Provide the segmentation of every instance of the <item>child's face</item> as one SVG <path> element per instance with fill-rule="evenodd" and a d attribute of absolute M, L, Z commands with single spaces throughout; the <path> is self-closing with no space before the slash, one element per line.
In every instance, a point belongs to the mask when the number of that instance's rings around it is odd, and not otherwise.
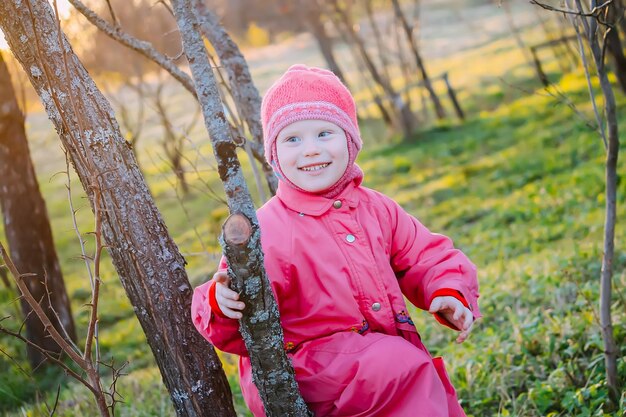
<path fill-rule="evenodd" d="M 348 165 L 349 158 L 347 138 L 343 129 L 331 122 L 316 120 L 304 120 L 295 122 L 282 129 L 277 136 L 276 145 L 278 163 L 284 175 L 295 185 L 308 192 L 320 192 L 328 189 L 342 177 Z"/>

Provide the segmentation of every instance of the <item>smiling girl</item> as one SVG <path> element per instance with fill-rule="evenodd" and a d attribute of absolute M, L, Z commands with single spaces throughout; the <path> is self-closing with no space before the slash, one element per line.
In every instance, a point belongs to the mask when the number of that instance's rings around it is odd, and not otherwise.
<path fill-rule="evenodd" d="M 463 342 L 471 331 L 475 319 L 479 317 L 476 268 L 445 236 L 431 232 L 390 198 L 361 185 L 363 173 L 354 162 L 362 146 L 354 101 L 350 93 L 335 75 L 326 70 L 295 64 L 272 86 L 263 99 L 262 112 L 266 157 L 280 179 L 277 194 L 257 212 L 266 269 L 278 304 L 285 338 L 285 348 L 293 364 L 302 396 L 316 416 L 387 417 L 450 417 L 465 416 L 446 373 L 442 358 L 431 358 L 407 312 L 405 298 L 418 307 L 430 311 L 440 323 L 460 332 L 456 342 Z M 222 260 L 219 270 L 210 281 L 195 289 L 191 315 L 199 332 L 219 349 L 240 355 L 240 382 L 245 400 L 256 417 L 265 416 L 259 395 L 251 379 L 250 359 L 237 327 L 245 306 L 229 287 L 226 262 Z"/>

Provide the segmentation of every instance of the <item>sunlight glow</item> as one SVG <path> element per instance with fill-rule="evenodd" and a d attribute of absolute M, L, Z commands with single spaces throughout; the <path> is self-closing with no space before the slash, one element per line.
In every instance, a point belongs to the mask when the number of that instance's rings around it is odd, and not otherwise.
<path fill-rule="evenodd" d="M 57 6 L 59 14 L 62 19 L 67 17 L 69 15 L 70 5 L 66 0 L 57 0 Z M 0 50 L 8 49 L 8 47 L 3 34 L 0 30 Z M 50 4 L 53 5 L 53 0 L 49 0 Z"/>

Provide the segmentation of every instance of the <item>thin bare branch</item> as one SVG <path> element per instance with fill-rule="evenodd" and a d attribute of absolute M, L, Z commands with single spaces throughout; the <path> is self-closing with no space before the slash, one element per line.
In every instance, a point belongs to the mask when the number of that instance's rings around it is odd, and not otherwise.
<path fill-rule="evenodd" d="M 613 3 L 614 0 L 608 0 L 600 6 L 593 7 L 590 11 L 586 13 L 582 11 L 570 9 L 565 9 L 556 7 L 540 2 L 536 0 L 530 0 L 530 3 L 538 6 L 544 9 L 565 14 L 581 16 L 592 17 L 596 18 L 601 14 L 603 9 Z"/>
<path fill-rule="evenodd" d="M 34 382 L 34 380 L 33 376 L 20 365 L 20 363 L 7 352 L 0 347 L 0 353 L 1 353 L 7 357 L 16 367 L 19 371 L 23 373 L 27 378 Z M 4 327 L 0 325 L 0 332 L 3 332 Z M 1 321 L 9 317 L 4 317 Z"/>
<path fill-rule="evenodd" d="M 50 417 L 54 416 L 55 413 L 59 403 L 60 397 L 61 387 L 60 383 L 58 386 L 57 384 L 57 392 L 55 396 L 55 401 L 53 406 L 51 410 L 47 403 L 44 400 L 44 404 L 48 412 L 48 416 Z"/>
<path fill-rule="evenodd" d="M 191 77 L 178 68 L 173 61 L 157 51 L 150 42 L 140 40 L 126 33 L 120 28 L 115 28 L 95 13 L 79 0 L 68 0 L 73 6 L 95 26 L 108 36 L 127 47 L 139 53 L 164 69 L 183 85 L 183 87 L 195 97 L 196 91 Z"/>
<path fill-rule="evenodd" d="M 95 241 L 96 245 L 94 259 L 94 280 L 92 288 L 91 305 L 91 312 L 86 337 L 84 355 L 84 360 L 91 361 L 92 357 L 92 347 L 94 339 L 97 335 L 98 308 L 99 298 L 99 293 L 101 281 L 100 276 L 100 261 L 103 248 L 102 239 L 102 228 L 101 195 L 99 190 L 95 188 L 94 195 Z M 99 356 L 99 349 L 96 349 L 98 358 Z"/>
<path fill-rule="evenodd" d="M 64 154 L 66 162 L 66 168 L 65 172 L 67 179 L 66 187 L 67 193 L 67 197 L 71 213 L 73 227 L 79 242 L 81 250 L 82 258 L 85 262 L 85 264 L 89 277 L 92 293 L 94 289 L 94 280 L 93 273 L 85 247 L 85 242 L 79 229 L 76 217 L 77 210 L 74 207 L 71 188 L 70 161 L 68 153 L 64 149 Z"/>
<path fill-rule="evenodd" d="M 49 289 L 48 282 L 48 276 L 47 271 L 44 271 L 44 283 L 45 293 L 47 297 L 47 304 L 52 314 L 56 319 L 58 323 L 63 323 L 57 311 L 53 306 L 54 305 L 51 298 L 51 293 Z M 80 350 L 69 335 L 65 326 L 60 326 L 60 330 L 62 331 L 64 336 L 72 348 L 80 355 Z"/>
<path fill-rule="evenodd" d="M 80 355 L 78 355 L 51 323 L 49 318 L 48 318 L 36 299 L 31 294 L 23 280 L 23 277 L 17 269 L 9 257 L 3 245 L 0 242 L 0 256 L 8 268 L 23 297 L 27 300 L 32 309 L 42 322 L 46 330 L 55 341 L 71 359 L 82 367 L 86 365 L 84 361 Z"/>
<path fill-rule="evenodd" d="M 21 333 L 12 331 L 0 325 L 0 332 L 18 339 L 24 343 L 39 351 L 43 355 L 49 360 L 53 362 L 63 369 L 63 371 L 82 384 L 93 392 L 95 391 L 91 384 L 75 371 L 70 368 L 67 364 L 52 354 L 47 350 L 32 342 L 25 337 L 21 335 Z M 4 249 L 0 243 L 0 251 L 4 251 Z M 75 362 L 76 364 L 80 366 L 79 362 Z"/>
<path fill-rule="evenodd" d="M 591 79 L 590 71 L 584 44 L 583 43 L 582 35 L 580 29 L 575 20 L 575 17 L 570 17 L 572 25 L 573 25 L 576 32 L 577 41 L 587 83 L 588 90 L 597 125 L 601 135 L 605 149 L 606 150 L 608 146 L 608 142 L 606 134 L 603 120 L 599 112 Z"/>

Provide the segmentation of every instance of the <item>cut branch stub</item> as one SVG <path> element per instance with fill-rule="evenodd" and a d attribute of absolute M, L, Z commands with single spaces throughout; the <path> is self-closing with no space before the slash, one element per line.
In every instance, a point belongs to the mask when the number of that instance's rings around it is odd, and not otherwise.
<path fill-rule="evenodd" d="M 224 223 L 221 241 L 229 266 L 228 270 L 232 289 L 240 294 L 240 299 L 246 305 L 239 329 L 250 356 L 253 380 L 263 401 L 267 417 L 305 417 L 312 416 L 299 392 L 293 367 L 284 350 L 284 341 L 278 308 L 264 267 L 263 254 L 260 243 L 260 230 L 257 224 L 253 223 L 248 216 L 240 212 L 233 212 Z"/>
<path fill-rule="evenodd" d="M 247 243 L 252 234 L 252 227 L 250 221 L 243 214 L 235 213 L 228 217 L 223 226 L 223 232 L 226 243 L 230 245 L 243 245 Z"/>

